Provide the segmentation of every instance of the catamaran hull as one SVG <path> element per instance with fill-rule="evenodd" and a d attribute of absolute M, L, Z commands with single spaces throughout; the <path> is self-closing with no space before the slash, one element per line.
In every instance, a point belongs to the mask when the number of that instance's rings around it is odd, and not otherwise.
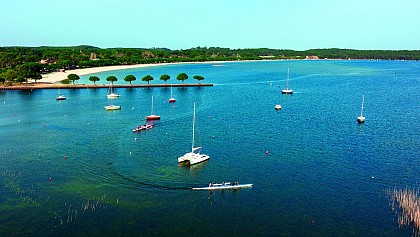
<path fill-rule="evenodd" d="M 192 153 L 188 153 L 183 156 L 178 158 L 178 163 L 185 163 L 185 164 L 190 166 L 193 165 L 198 164 L 205 161 L 210 159 L 210 157 L 208 155 Z"/>
<path fill-rule="evenodd" d="M 195 190 L 220 190 L 233 189 L 246 188 L 250 188 L 254 185 L 252 184 L 244 184 L 240 185 L 224 185 L 208 187 L 194 188 L 191 189 Z"/>

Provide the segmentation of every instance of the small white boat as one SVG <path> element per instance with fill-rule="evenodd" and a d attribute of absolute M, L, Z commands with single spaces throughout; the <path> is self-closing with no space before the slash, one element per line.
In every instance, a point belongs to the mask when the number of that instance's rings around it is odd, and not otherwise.
<path fill-rule="evenodd" d="M 110 104 L 109 106 L 105 106 L 105 109 L 108 110 L 120 110 L 121 108 L 121 106 L 114 105 Z"/>
<path fill-rule="evenodd" d="M 220 190 L 233 189 L 248 188 L 252 188 L 253 184 L 235 184 L 227 183 L 223 183 L 221 184 L 210 184 L 209 186 L 196 188 L 191 188 L 194 190 Z"/>
<path fill-rule="evenodd" d="M 62 95 L 60 95 L 55 99 L 58 100 L 66 100 L 66 96 Z"/>
<path fill-rule="evenodd" d="M 112 87 L 112 82 L 108 91 L 107 97 L 110 98 L 116 98 L 120 97 L 120 95 L 116 93 L 113 92 Z"/>
<path fill-rule="evenodd" d="M 288 74 L 286 84 L 286 89 L 284 89 L 282 90 L 282 94 L 292 94 L 293 92 L 293 90 L 288 88 L 289 76 L 289 67 L 288 70 Z"/>
<path fill-rule="evenodd" d="M 202 147 L 194 147 L 195 133 L 195 123 L 196 109 L 196 105 L 194 102 L 194 110 L 192 128 L 192 148 L 191 152 L 189 152 L 178 158 L 178 163 L 185 163 L 188 165 L 194 165 L 210 159 L 210 156 L 209 156 L 205 154 L 201 154 L 200 151 Z"/>
<path fill-rule="evenodd" d="M 171 86 L 171 98 L 169 99 L 169 103 L 172 103 L 176 101 L 174 97 L 173 99 L 172 92 L 172 84 Z"/>
<path fill-rule="evenodd" d="M 281 109 L 281 105 L 279 104 L 278 103 L 275 107 L 276 110 L 280 110 Z"/>
<path fill-rule="evenodd" d="M 362 97 L 362 105 L 361 112 L 360 116 L 357 117 L 357 122 L 360 123 L 364 123 L 365 121 L 365 117 L 363 116 L 364 102 L 364 94 Z"/>
<path fill-rule="evenodd" d="M 64 95 L 60 95 L 60 91 L 58 88 L 58 97 L 57 95 L 56 100 L 66 100 L 66 96 Z"/>
<path fill-rule="evenodd" d="M 154 114 L 153 111 L 153 95 L 152 97 L 152 104 L 151 111 L 151 115 L 146 116 L 146 120 L 159 120 L 160 118 L 160 116 Z"/>
<path fill-rule="evenodd" d="M 148 130 L 153 128 L 155 126 L 152 124 L 143 124 L 145 125 L 138 126 L 134 129 L 131 131 L 135 132 L 139 132 L 143 130 Z"/>

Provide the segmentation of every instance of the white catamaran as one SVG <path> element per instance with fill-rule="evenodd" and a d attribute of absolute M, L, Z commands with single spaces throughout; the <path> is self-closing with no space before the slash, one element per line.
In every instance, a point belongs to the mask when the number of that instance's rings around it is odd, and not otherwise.
<path fill-rule="evenodd" d="M 360 123 L 364 123 L 365 121 L 365 117 L 363 116 L 364 102 L 364 94 L 362 97 L 362 104 L 361 113 L 359 117 L 358 115 L 357 122 Z"/>
<path fill-rule="evenodd" d="M 293 92 L 293 90 L 288 88 L 289 78 L 289 69 L 288 67 L 288 72 L 286 84 L 286 89 L 284 89 L 282 90 L 282 94 L 292 94 Z"/>
<path fill-rule="evenodd" d="M 203 154 L 200 153 L 200 151 L 202 147 L 194 147 L 195 131 L 195 127 L 196 109 L 196 105 L 194 102 L 194 111 L 192 127 L 192 150 L 184 155 L 178 158 L 178 163 L 185 163 L 188 165 L 194 165 L 210 159 L 210 156 Z"/>

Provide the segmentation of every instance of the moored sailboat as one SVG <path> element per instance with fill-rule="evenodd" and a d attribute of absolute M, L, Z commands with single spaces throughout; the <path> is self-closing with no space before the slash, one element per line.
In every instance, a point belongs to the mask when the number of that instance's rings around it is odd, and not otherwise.
<path fill-rule="evenodd" d="M 202 147 L 194 147 L 195 137 L 195 125 L 196 109 L 196 105 L 194 102 L 194 110 L 192 128 L 192 145 L 191 152 L 189 152 L 178 158 L 178 163 L 185 163 L 188 165 L 194 165 L 210 159 L 210 156 L 209 156 L 205 154 L 201 154 L 200 151 Z"/>
<path fill-rule="evenodd" d="M 365 121 L 365 117 L 363 116 L 364 104 L 364 94 L 362 97 L 362 105 L 361 112 L 360 116 L 357 117 L 357 122 L 360 123 L 364 123 Z"/>
<path fill-rule="evenodd" d="M 154 105 L 153 100 L 153 96 L 152 94 L 152 99 L 151 114 L 147 116 L 146 115 L 146 120 L 159 120 L 160 118 L 160 116 L 154 114 L 153 111 L 154 113 L 153 108 L 154 107 L 153 103 Z"/>
<path fill-rule="evenodd" d="M 107 97 L 110 98 L 116 98 L 120 97 L 120 95 L 116 93 L 114 93 L 112 87 L 112 82 L 108 91 Z"/>
<path fill-rule="evenodd" d="M 117 106 L 117 105 L 110 104 L 109 106 L 104 106 L 107 111 L 110 110 L 120 110 L 121 108 L 121 106 Z"/>
<path fill-rule="evenodd" d="M 284 89 L 282 90 L 282 94 L 292 94 L 293 92 L 293 90 L 288 88 L 289 78 L 289 71 L 290 71 L 288 67 L 288 73 L 286 83 L 286 89 Z"/>
<path fill-rule="evenodd" d="M 173 99 L 172 92 L 172 84 L 171 86 L 171 98 L 169 99 L 169 103 L 172 103 L 176 101 L 174 97 Z"/>
<path fill-rule="evenodd" d="M 66 96 L 65 95 L 61 95 L 60 93 L 60 89 L 58 89 L 58 97 L 57 95 L 56 100 L 66 100 Z"/>

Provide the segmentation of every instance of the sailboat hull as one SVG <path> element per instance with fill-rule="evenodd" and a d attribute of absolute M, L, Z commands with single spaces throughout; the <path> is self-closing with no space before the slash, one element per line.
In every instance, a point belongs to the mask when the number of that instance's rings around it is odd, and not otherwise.
<path fill-rule="evenodd" d="M 150 116 L 146 116 L 146 120 L 160 120 L 160 116 L 156 115 L 148 115 Z"/>
<path fill-rule="evenodd" d="M 119 94 L 111 93 L 113 94 L 108 94 L 107 97 L 110 98 L 117 98 L 121 96 Z"/>
<path fill-rule="evenodd" d="M 365 121 L 365 117 L 361 116 L 360 115 L 357 119 L 357 122 L 360 123 L 364 123 Z"/>
<path fill-rule="evenodd" d="M 284 89 L 283 91 L 282 89 L 282 94 L 293 94 L 293 90 L 289 89 Z"/>
<path fill-rule="evenodd" d="M 105 106 L 105 110 L 109 111 L 112 110 L 120 110 L 121 108 L 121 106 L 109 105 L 111 106 Z"/>

